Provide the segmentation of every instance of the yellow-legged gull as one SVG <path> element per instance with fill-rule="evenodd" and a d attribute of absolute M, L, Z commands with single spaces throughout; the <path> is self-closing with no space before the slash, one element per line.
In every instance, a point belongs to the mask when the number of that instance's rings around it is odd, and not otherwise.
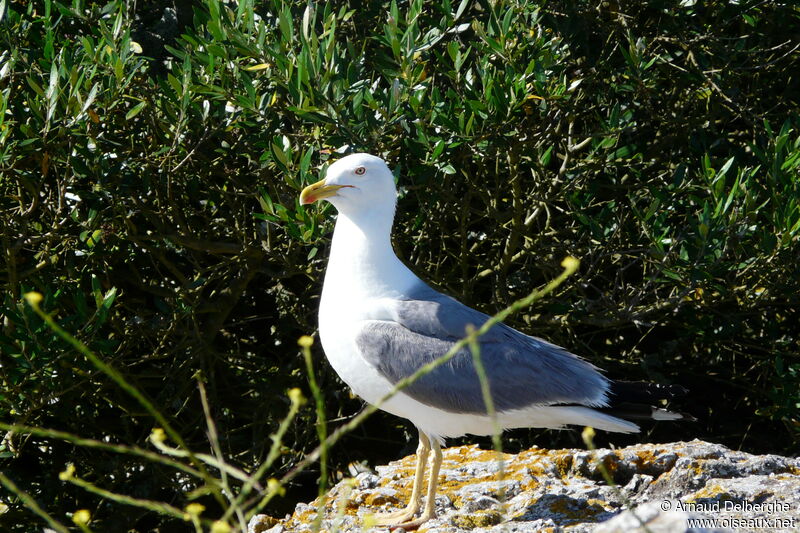
<path fill-rule="evenodd" d="M 375 403 L 389 393 L 397 382 L 445 354 L 460 339 L 466 335 L 468 324 L 478 328 L 490 317 L 430 288 L 396 257 L 390 240 L 397 196 L 394 177 L 382 159 L 368 154 L 351 154 L 330 165 L 325 179 L 303 189 L 300 198 L 301 205 L 324 199 L 333 204 L 338 212 L 319 310 L 319 333 L 326 356 L 341 378 L 365 401 Z M 566 425 L 589 426 L 615 432 L 636 432 L 640 428 L 635 424 L 602 411 L 619 401 L 644 403 L 682 393 L 682 387 L 637 383 L 614 382 L 601 375 L 593 365 L 557 346 L 522 333 L 500 323 L 479 338 L 480 354 L 485 368 L 499 425 L 503 428 L 537 427 L 560 428 Z M 384 411 L 409 419 L 419 430 L 416 473 L 410 501 L 404 510 L 379 516 L 379 523 L 408 529 L 416 527 L 434 516 L 437 479 L 442 457 L 440 447 L 445 437 L 491 434 L 494 428 L 485 406 L 478 376 L 468 348 L 380 405 Z M 628 403 L 627 413 L 635 417 L 669 420 L 680 419 L 680 414 Z M 422 488 L 428 455 L 433 454 L 424 509 L 422 505 Z"/>

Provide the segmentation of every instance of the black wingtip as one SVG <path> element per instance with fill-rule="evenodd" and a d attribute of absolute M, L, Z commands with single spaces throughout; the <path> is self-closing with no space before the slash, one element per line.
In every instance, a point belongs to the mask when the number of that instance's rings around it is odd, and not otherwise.
<path fill-rule="evenodd" d="M 673 384 L 665 384 L 637 381 L 611 381 L 608 393 L 608 406 L 597 410 L 623 419 L 640 420 L 671 421 L 696 421 L 696 417 L 684 412 L 667 410 L 656 406 L 663 400 L 669 401 L 685 397 L 689 391 L 684 386 Z"/>
<path fill-rule="evenodd" d="M 594 408 L 596 410 L 612 416 L 629 420 L 677 421 L 686 422 L 692 422 L 697 421 L 695 417 L 688 413 L 680 411 L 674 411 L 656 407 L 646 404 L 626 402 L 619 402 L 617 403 L 612 403 L 610 407 L 600 408 Z"/>

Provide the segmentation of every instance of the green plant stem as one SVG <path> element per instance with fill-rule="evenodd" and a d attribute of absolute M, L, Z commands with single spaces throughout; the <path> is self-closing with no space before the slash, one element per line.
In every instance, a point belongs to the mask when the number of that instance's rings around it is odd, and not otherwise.
<path fill-rule="evenodd" d="M 220 446 L 217 429 L 212 416 L 202 375 L 197 374 L 197 383 L 202 405 L 208 433 L 208 437 L 214 453 L 214 457 L 216 465 L 225 466 L 219 469 L 221 478 L 220 483 L 224 493 L 230 502 L 231 507 L 234 511 L 241 527 L 245 530 L 247 526 L 243 512 L 240 506 L 236 505 L 234 496 L 235 492 L 230 486 L 228 478 L 228 472 L 230 467 L 224 459 L 224 455 Z M 199 524 L 195 519 L 195 525 L 200 532 Z"/>
<path fill-rule="evenodd" d="M 499 501 L 504 502 L 505 498 L 505 491 L 502 484 L 505 474 L 501 436 L 502 430 L 499 424 L 488 378 L 481 358 L 480 347 L 477 336 L 473 335 L 474 327 L 468 326 L 468 332 L 469 346 L 472 356 L 473 361 L 480 384 L 481 390 L 487 413 L 491 421 L 492 427 L 492 437 L 493 447 L 497 457 L 498 471 L 498 476 L 500 483 Z"/>
<path fill-rule="evenodd" d="M 326 500 L 326 496 L 328 477 L 328 448 L 325 444 L 327 437 L 327 428 L 323 395 L 317 383 L 314 371 L 310 347 L 311 343 L 302 343 L 302 351 L 306 366 L 308 379 L 310 388 L 315 401 L 316 414 L 317 418 L 316 425 L 317 435 L 322 446 L 319 459 L 320 465 L 320 476 L 318 486 L 318 494 L 320 501 L 318 512 L 311 529 L 320 529 L 322 522 Z"/>
<path fill-rule="evenodd" d="M 598 457 L 594 457 L 595 464 L 606 482 L 622 501 L 624 506 L 633 514 L 643 529 L 645 533 L 653 533 L 648 527 L 646 523 L 635 512 L 634 505 L 626 495 L 621 491 L 603 462 Z M 582 437 L 589 450 L 593 452 L 597 449 L 593 441 L 594 431 L 591 427 L 586 427 L 582 433 Z"/>
<path fill-rule="evenodd" d="M 242 487 L 232 506 L 227 509 L 222 518 L 223 521 L 228 518 L 232 512 L 232 508 L 240 505 L 249 494 L 258 481 L 272 465 L 279 455 L 283 437 L 286 433 L 304 401 L 299 392 L 293 396 L 290 390 L 290 397 L 291 401 L 289 411 L 281 423 L 278 429 L 270 438 L 273 442 L 267 457 L 254 474 L 252 474 Z M 246 515 L 247 520 L 257 513 L 278 492 L 271 489 L 268 483 L 266 493 L 255 507 L 251 508 Z"/>
<path fill-rule="evenodd" d="M 203 463 L 190 450 L 181 436 L 151 402 L 137 389 L 133 386 L 115 369 L 106 363 L 83 343 L 58 325 L 49 314 L 45 313 L 39 306 L 39 301 L 34 298 L 27 298 L 28 302 L 34 310 L 54 332 L 70 344 L 100 370 L 107 375 L 125 391 L 139 402 L 177 444 L 186 451 L 190 459 L 202 474 L 203 478 L 210 486 L 215 487 L 212 476 L 208 472 Z M 215 488 L 212 492 L 221 505 L 225 500 Z"/>
<path fill-rule="evenodd" d="M 69 482 L 99 496 L 104 499 L 114 501 L 121 504 L 133 506 L 145 509 L 184 520 L 188 518 L 187 513 L 171 505 L 161 502 L 151 500 L 141 499 L 113 492 L 99 487 L 87 481 L 73 475 L 65 478 L 64 480 Z"/>
<path fill-rule="evenodd" d="M 47 522 L 50 527 L 60 533 L 69 533 L 69 529 L 56 520 L 40 506 L 31 496 L 21 489 L 9 478 L 2 472 L 0 472 L 0 483 L 10 492 L 18 497 L 24 504 L 28 508 Z"/>
<path fill-rule="evenodd" d="M 86 438 L 56 430 L 0 422 L 0 430 L 23 434 L 27 434 L 64 441 L 82 447 L 98 449 L 115 453 L 137 456 L 153 462 L 157 462 L 182 471 L 202 479 L 203 475 L 198 471 L 179 461 L 175 461 L 157 453 L 134 446 L 113 444 Z"/>

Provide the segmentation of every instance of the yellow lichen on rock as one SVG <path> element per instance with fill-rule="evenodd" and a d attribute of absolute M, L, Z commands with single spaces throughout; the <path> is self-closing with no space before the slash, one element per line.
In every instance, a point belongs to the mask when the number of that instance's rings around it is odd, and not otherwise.
<path fill-rule="evenodd" d="M 556 513 L 571 521 L 584 521 L 588 518 L 606 512 L 605 506 L 606 502 L 594 499 L 585 501 L 572 499 L 567 497 L 556 498 L 549 506 L 549 510 L 553 513 Z"/>
<path fill-rule="evenodd" d="M 553 453 L 552 459 L 557 468 L 557 474 L 562 478 L 566 477 L 569 474 L 573 464 L 573 455 L 570 453 Z"/>
<path fill-rule="evenodd" d="M 634 463 L 636 466 L 637 472 L 642 473 L 652 468 L 660 452 L 654 449 L 645 449 L 638 451 L 635 455 Z"/>
<path fill-rule="evenodd" d="M 452 518 L 452 523 L 457 527 L 470 530 L 477 528 L 489 527 L 501 523 L 503 519 L 502 514 L 496 510 L 480 510 L 467 514 L 458 514 Z"/>
<path fill-rule="evenodd" d="M 405 505 L 405 500 L 403 499 L 411 495 L 398 492 L 397 496 L 382 492 L 380 493 L 376 493 L 368 494 L 364 499 L 364 505 L 370 508 L 380 508 L 386 505 L 399 506 Z"/>
<path fill-rule="evenodd" d="M 687 501 L 690 502 L 696 502 L 703 499 L 718 500 L 729 500 L 733 499 L 729 492 L 723 487 L 717 483 L 709 483 L 703 488 L 694 493 Z"/>

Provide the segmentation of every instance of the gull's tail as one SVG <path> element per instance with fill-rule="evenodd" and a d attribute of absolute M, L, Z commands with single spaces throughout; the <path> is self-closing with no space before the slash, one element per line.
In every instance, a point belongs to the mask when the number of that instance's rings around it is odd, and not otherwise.
<path fill-rule="evenodd" d="M 679 385 L 668 385 L 646 382 L 620 381 L 611 381 L 608 393 L 608 405 L 594 410 L 619 418 L 637 420 L 675 421 L 679 420 L 694 421 L 694 417 L 687 413 L 666 410 L 652 405 L 663 400 L 673 400 L 684 396 L 688 393 L 687 389 Z"/>
<path fill-rule="evenodd" d="M 582 425 L 613 432 L 631 433 L 639 431 L 639 427 L 629 420 L 675 421 L 679 420 L 694 421 L 694 417 L 686 413 L 671 411 L 652 405 L 664 400 L 672 400 L 686 395 L 688 390 L 678 385 L 664 385 L 646 382 L 610 381 L 605 404 L 601 406 L 566 404 L 551 405 L 544 408 L 550 416 L 558 418 L 562 425 Z"/>

